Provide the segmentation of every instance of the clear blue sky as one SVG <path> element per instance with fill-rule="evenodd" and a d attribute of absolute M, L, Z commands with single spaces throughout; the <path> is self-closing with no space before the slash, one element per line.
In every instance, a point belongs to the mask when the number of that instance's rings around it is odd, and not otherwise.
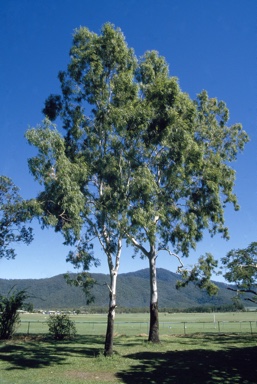
<path fill-rule="evenodd" d="M 122 29 L 129 45 L 135 49 L 136 54 L 140 56 L 147 50 L 157 50 L 164 56 L 170 65 L 170 74 L 179 78 L 181 88 L 193 98 L 202 90 L 206 89 L 211 97 L 216 97 L 226 102 L 230 110 L 231 123 L 241 122 L 252 140 L 234 165 L 237 175 L 235 190 L 241 207 L 240 212 L 235 212 L 229 207 L 226 211 L 226 222 L 230 230 L 230 240 L 226 242 L 218 237 L 211 239 L 207 236 L 199 245 L 196 252 L 185 263 L 192 264 L 196 257 L 206 252 L 212 252 L 215 257 L 223 257 L 230 248 L 244 247 L 257 239 L 257 160 L 256 153 L 257 137 L 256 133 L 257 55 L 257 0 L 139 0 L 3 0 L 0 6 L 0 48 L 1 52 L 0 71 L 0 114 L 1 118 L 0 139 L 0 174 L 8 176 L 18 185 L 24 198 L 34 197 L 40 189 L 28 171 L 27 160 L 35 152 L 27 144 L 23 134 L 27 128 L 41 122 L 44 101 L 50 93 L 56 93 L 60 90 L 57 75 L 59 70 L 65 70 L 74 29 L 80 26 L 85 26 L 97 33 L 105 22 L 109 21 Z M 40 278 L 53 276 L 71 269 L 64 260 L 68 251 L 62 244 L 62 237 L 51 231 L 42 231 L 36 226 L 36 236 L 34 241 L 29 247 L 21 245 L 17 247 L 17 257 L 15 261 L 0 260 L 0 278 Z M 147 260 L 131 260 L 129 249 L 122 256 L 120 272 L 127 272 L 148 267 Z M 176 271 L 176 262 L 171 260 L 168 255 L 160 255 L 156 266 Z M 107 264 L 103 254 L 98 249 L 98 256 L 103 260 L 98 272 L 108 273 Z"/>

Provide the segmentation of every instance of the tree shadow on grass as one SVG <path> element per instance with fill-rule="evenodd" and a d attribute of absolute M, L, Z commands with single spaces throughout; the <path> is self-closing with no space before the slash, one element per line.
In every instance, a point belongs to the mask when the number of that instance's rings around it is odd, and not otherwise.
<path fill-rule="evenodd" d="M 225 350 L 213 351 L 200 349 L 183 351 L 153 352 L 145 352 L 128 355 L 126 357 L 140 361 L 139 365 L 132 365 L 130 370 L 117 372 L 117 377 L 127 384 L 143 384 L 148 383 L 155 384 L 159 383 L 166 384 L 170 383 L 175 384 L 213 384 L 217 383 L 228 384 L 257 384 L 257 368 L 256 364 L 257 352 L 257 347 L 247 347 L 245 348 L 229 348 Z"/>
<path fill-rule="evenodd" d="M 30 368 L 40 368 L 57 364 L 65 363 L 65 357 L 60 356 L 54 354 L 53 348 L 49 346 L 43 346 L 38 344 L 30 343 L 26 343 L 26 345 L 7 345 L 0 349 L 0 360 L 10 363 L 12 365 L 5 370 L 23 369 L 22 370 Z"/>
<path fill-rule="evenodd" d="M 48 338 L 33 340 L 33 338 L 17 339 L 0 344 L 0 360 L 5 361 L 11 365 L 5 370 L 10 370 L 19 369 L 24 370 L 30 368 L 39 368 L 56 365 L 57 364 L 66 364 L 66 361 L 69 356 L 88 357 L 94 357 L 99 354 L 101 350 L 98 345 L 103 345 L 103 340 L 101 337 L 93 336 L 79 336 L 72 340 L 66 340 L 57 342 Z"/>

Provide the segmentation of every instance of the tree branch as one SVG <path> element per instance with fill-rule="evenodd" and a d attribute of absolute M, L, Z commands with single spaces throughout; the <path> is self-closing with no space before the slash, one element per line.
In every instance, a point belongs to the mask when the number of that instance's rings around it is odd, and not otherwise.
<path fill-rule="evenodd" d="M 145 256 L 149 257 L 149 252 L 147 252 L 147 251 L 142 245 L 137 242 L 135 238 L 130 235 L 131 234 L 126 233 L 127 238 L 128 237 L 135 247 L 137 247 Z"/>
<path fill-rule="evenodd" d="M 184 268 L 184 264 L 182 263 L 181 259 L 176 253 L 172 252 L 167 248 L 164 248 L 159 250 L 162 251 L 160 250 L 165 251 L 169 253 L 169 255 L 174 257 L 177 258 L 178 262 L 179 260 L 180 266 L 178 266 L 177 271 L 179 273 L 181 273 L 181 269 Z"/>
<path fill-rule="evenodd" d="M 238 293 L 238 292 L 243 293 L 251 293 L 257 296 L 257 292 L 253 290 L 249 289 L 237 289 L 229 287 L 227 287 L 227 289 Z"/>

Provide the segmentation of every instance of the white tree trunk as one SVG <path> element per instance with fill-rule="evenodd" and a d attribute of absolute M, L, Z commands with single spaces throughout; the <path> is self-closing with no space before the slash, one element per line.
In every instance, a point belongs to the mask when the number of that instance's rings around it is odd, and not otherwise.
<path fill-rule="evenodd" d="M 149 257 L 150 279 L 150 321 L 149 334 L 148 341 L 155 342 L 153 343 L 157 343 L 160 341 L 159 338 L 159 329 L 158 306 L 158 295 L 157 284 L 156 261 L 156 253 L 154 248 L 152 248 L 150 254 L 149 252 Z"/>
<path fill-rule="evenodd" d="M 105 355 L 108 356 L 112 355 L 113 351 L 114 326 L 115 315 L 116 303 L 116 290 L 118 273 L 116 270 L 112 271 L 110 275 L 111 281 L 109 297 L 109 306 L 107 322 L 107 328 L 105 342 Z"/>
<path fill-rule="evenodd" d="M 115 257 L 115 266 L 113 265 L 112 258 L 110 254 L 108 256 L 108 262 L 110 274 L 109 300 L 109 306 L 107 324 L 107 328 L 105 342 L 105 350 L 104 352 L 106 356 L 112 355 L 113 351 L 114 326 L 115 315 L 116 303 L 116 298 L 117 280 L 120 263 L 120 259 L 122 246 L 122 241 L 121 236 L 118 241 L 118 245 L 117 250 Z"/>

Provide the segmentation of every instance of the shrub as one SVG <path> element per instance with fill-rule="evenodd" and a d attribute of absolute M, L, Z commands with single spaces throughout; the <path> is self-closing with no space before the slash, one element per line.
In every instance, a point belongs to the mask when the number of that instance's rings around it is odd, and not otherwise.
<path fill-rule="evenodd" d="M 18 311 L 20 309 L 22 309 L 25 300 L 29 297 L 25 290 L 22 290 L 13 292 L 13 287 L 9 292 L 7 296 L 0 295 L 0 339 L 11 339 L 20 322 L 20 319 Z"/>
<path fill-rule="evenodd" d="M 64 314 L 59 314 L 57 315 L 50 315 L 49 319 L 47 322 L 49 328 L 49 332 L 52 337 L 56 340 L 62 340 L 65 338 L 70 338 L 74 336 L 75 336 L 76 332 L 75 322 L 71 321 L 68 315 Z"/>

